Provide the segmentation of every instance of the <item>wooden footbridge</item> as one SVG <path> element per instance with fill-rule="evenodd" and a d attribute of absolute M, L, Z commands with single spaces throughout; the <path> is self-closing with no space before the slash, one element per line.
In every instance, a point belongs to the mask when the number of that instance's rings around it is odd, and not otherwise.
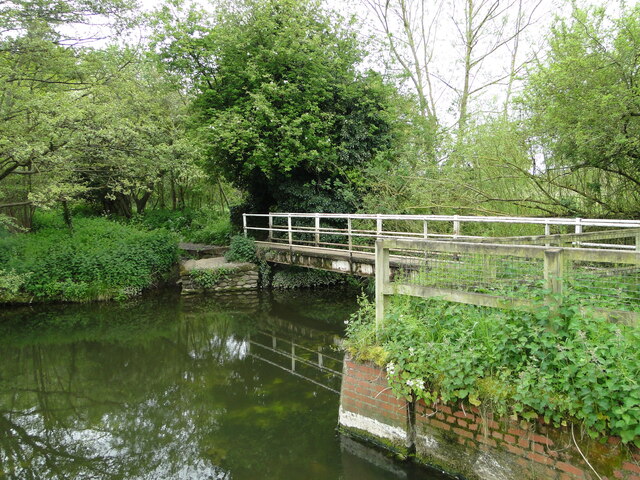
<path fill-rule="evenodd" d="M 244 214 L 244 235 L 254 237 L 263 258 L 268 262 L 314 268 L 376 278 L 378 320 L 382 321 L 386 299 L 389 295 L 400 294 L 424 297 L 436 297 L 455 302 L 503 308 L 525 309 L 543 302 L 558 302 L 568 295 L 586 308 L 592 308 L 620 321 L 636 323 L 640 309 L 640 221 L 606 219 L 460 216 L 269 213 L 265 214 Z"/>

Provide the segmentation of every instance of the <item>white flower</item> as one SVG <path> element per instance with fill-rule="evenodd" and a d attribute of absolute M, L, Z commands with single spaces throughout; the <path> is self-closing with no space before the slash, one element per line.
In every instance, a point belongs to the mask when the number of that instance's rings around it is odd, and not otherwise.
<path fill-rule="evenodd" d="M 391 362 L 389 362 L 386 366 L 386 370 L 389 375 L 393 375 L 395 372 L 395 365 Z"/>

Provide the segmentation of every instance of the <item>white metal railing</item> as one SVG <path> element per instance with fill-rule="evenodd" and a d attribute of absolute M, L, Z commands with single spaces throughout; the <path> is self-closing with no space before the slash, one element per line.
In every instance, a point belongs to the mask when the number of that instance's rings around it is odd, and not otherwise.
<path fill-rule="evenodd" d="M 541 238 L 546 236 L 557 237 L 562 235 L 552 235 L 552 227 L 556 230 L 564 226 L 575 235 L 583 234 L 585 228 L 640 229 L 640 220 L 565 218 L 475 216 L 451 215 L 410 215 L 362 214 L 290 213 L 270 213 L 266 214 L 243 214 L 243 224 L 245 237 L 251 232 L 266 232 L 269 242 L 332 248 L 346 248 L 350 251 L 374 251 L 374 240 L 390 238 L 412 238 L 449 240 L 484 240 L 481 236 L 464 234 L 466 225 L 479 223 L 487 224 L 538 225 L 544 228 L 539 233 Z M 585 237 L 583 242 L 578 237 L 572 240 L 572 246 L 640 250 L 640 232 L 633 235 L 620 235 L 619 238 L 629 237 L 632 239 L 628 244 L 595 242 L 598 236 Z M 516 242 L 520 238 L 526 243 L 534 243 L 531 237 L 515 237 L 508 243 Z M 343 228 L 335 227 L 336 223 L 343 223 Z M 607 240 L 615 238 L 610 231 Z M 394 228 L 384 229 L 391 224 Z M 371 227 L 365 228 L 367 222 Z"/>

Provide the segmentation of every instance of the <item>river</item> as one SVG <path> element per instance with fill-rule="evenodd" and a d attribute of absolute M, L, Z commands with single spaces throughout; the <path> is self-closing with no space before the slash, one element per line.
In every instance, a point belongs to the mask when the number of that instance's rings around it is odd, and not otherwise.
<path fill-rule="evenodd" d="M 147 479 L 151 480 L 196 479 L 346 479 L 350 480 L 413 479 L 439 480 L 449 478 L 416 466 L 395 461 L 375 449 L 341 436 L 336 432 L 342 356 L 338 343 L 346 320 L 356 307 L 356 294 L 338 289 L 312 292 L 245 294 L 235 296 L 184 298 L 171 290 L 129 302 L 0 308 L 0 479 Z"/>

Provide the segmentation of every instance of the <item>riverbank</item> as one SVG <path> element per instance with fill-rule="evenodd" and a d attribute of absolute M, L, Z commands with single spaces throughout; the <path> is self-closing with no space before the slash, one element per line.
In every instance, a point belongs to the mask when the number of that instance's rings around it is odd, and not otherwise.
<path fill-rule="evenodd" d="M 577 435 L 607 442 L 614 436 L 623 447 L 633 449 L 640 446 L 640 330 L 636 327 L 612 324 L 600 316 L 590 314 L 568 303 L 555 311 L 541 305 L 535 312 L 519 312 L 454 304 L 437 300 L 421 300 L 399 297 L 393 299 L 387 311 L 384 327 L 375 331 L 375 307 L 363 298 L 361 308 L 350 320 L 345 347 L 356 361 L 374 363 L 386 377 L 385 384 L 394 397 L 409 402 L 421 402 L 425 410 L 438 411 L 437 405 L 462 406 L 483 412 L 484 417 L 545 424 L 553 428 L 573 428 Z"/>
<path fill-rule="evenodd" d="M 128 298 L 136 296 L 145 290 L 160 285 L 169 278 L 178 259 L 177 236 L 163 229 L 149 230 L 99 217 L 74 219 L 73 228 L 68 228 L 59 217 L 45 216 L 33 232 L 0 236 L 0 303 L 27 303 L 53 301 L 80 302 Z"/>

